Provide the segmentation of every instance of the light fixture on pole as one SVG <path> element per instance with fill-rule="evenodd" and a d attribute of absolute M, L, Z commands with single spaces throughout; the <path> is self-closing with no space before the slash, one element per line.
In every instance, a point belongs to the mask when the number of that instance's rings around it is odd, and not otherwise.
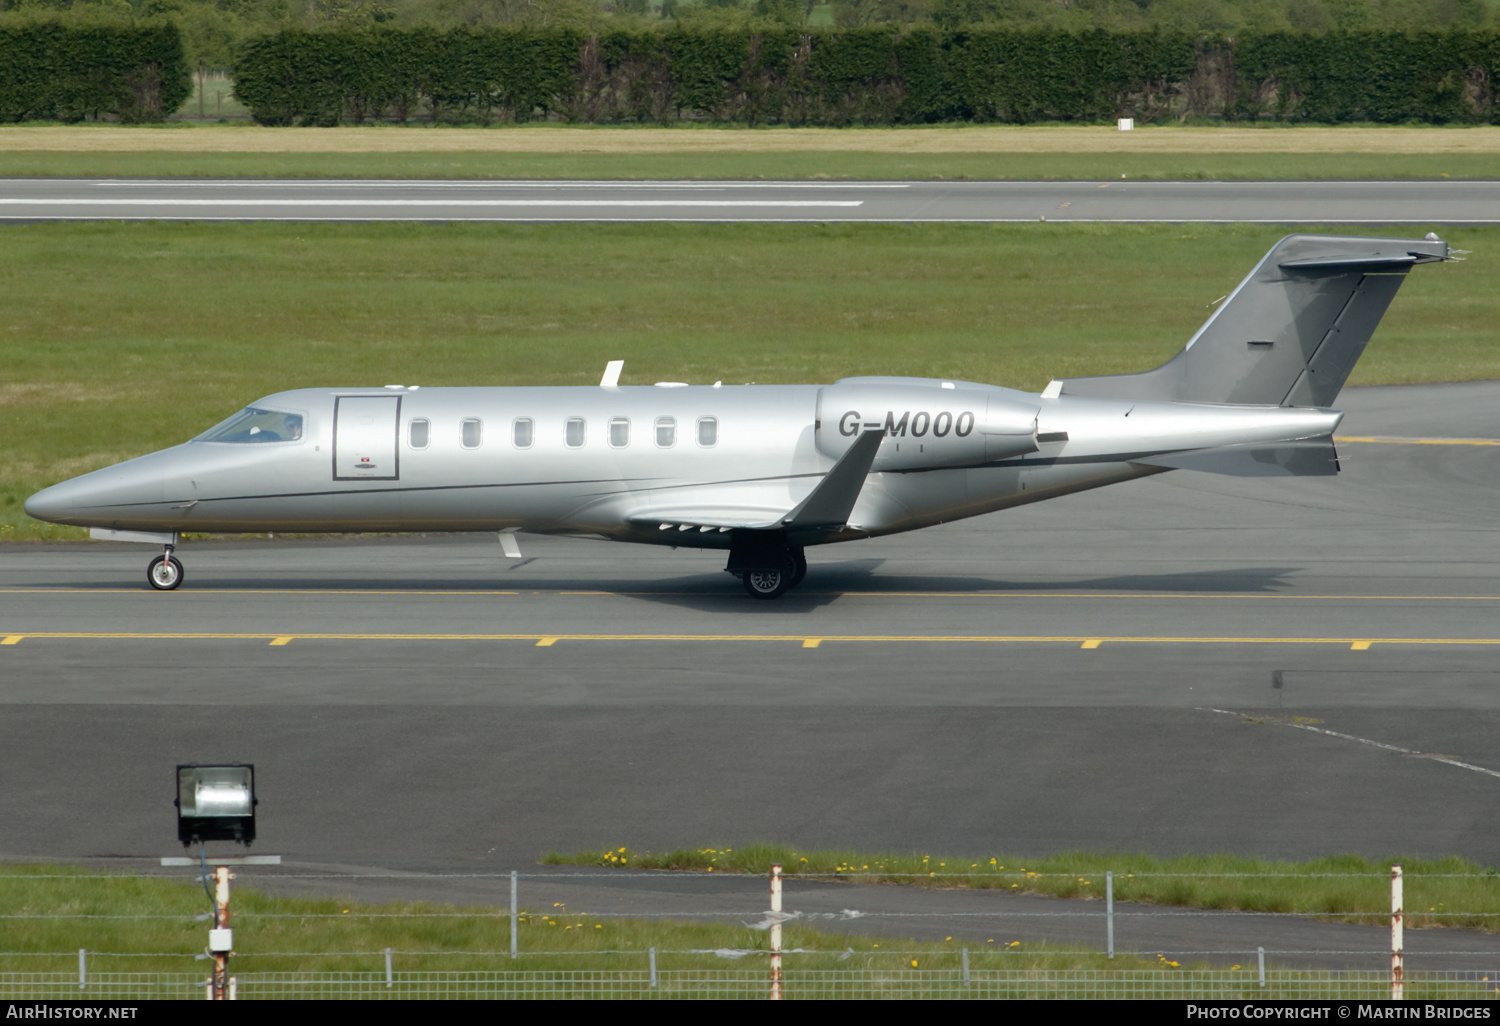
<path fill-rule="evenodd" d="M 249 845 L 255 838 L 255 819 L 254 766 L 249 764 L 223 764 L 217 765 L 181 764 L 176 767 L 177 782 L 178 836 L 183 845 L 222 840 Z"/>
<path fill-rule="evenodd" d="M 225 1000 L 234 998 L 235 982 L 228 974 L 228 962 L 233 950 L 233 935 L 229 923 L 230 864 L 280 864 L 279 856 L 216 857 L 213 889 L 208 886 L 206 841 L 231 841 L 248 846 L 255 838 L 254 766 L 249 764 L 180 764 L 176 767 L 178 824 L 178 836 L 184 847 L 197 843 L 201 846 L 199 863 L 205 889 L 214 905 L 207 952 L 215 967 L 207 988 L 210 999 Z M 163 859 L 163 864 L 191 863 L 190 859 Z"/>

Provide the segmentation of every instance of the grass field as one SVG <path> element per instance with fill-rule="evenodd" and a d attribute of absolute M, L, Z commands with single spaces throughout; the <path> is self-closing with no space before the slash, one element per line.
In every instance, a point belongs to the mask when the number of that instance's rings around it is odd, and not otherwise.
<path fill-rule="evenodd" d="M 372 906 L 331 898 L 282 898 L 260 894 L 242 880 L 235 888 L 232 906 L 237 968 L 241 971 L 376 971 L 382 969 L 384 948 L 395 949 L 398 970 L 641 970 L 648 948 L 657 947 L 661 969 L 765 968 L 764 961 L 742 965 L 713 955 L 716 949 L 766 951 L 768 934 L 742 925 L 602 919 L 572 913 L 561 907 L 522 910 L 517 934 L 521 960 L 511 962 L 508 910 L 407 903 Z M 0 941 L 0 972 L 76 970 L 78 949 L 86 948 L 94 972 L 184 972 L 205 967 L 193 957 L 205 948 L 209 902 L 200 883 L 132 877 L 46 865 L 0 868 L 0 904 L 8 917 Z M 784 948 L 805 950 L 795 958 L 798 969 L 925 968 L 959 968 L 963 942 L 920 942 L 898 937 L 852 937 L 791 924 L 784 929 Z M 969 944 L 975 968 L 1034 969 L 1158 969 L 1160 960 L 1119 957 L 1109 962 L 1101 951 L 1063 949 L 1000 934 Z"/>
<path fill-rule="evenodd" d="M 381 970 L 386 947 L 395 950 L 398 970 L 641 970 L 647 948 L 657 948 L 661 969 L 764 968 L 764 962 L 726 963 L 715 950 L 765 951 L 768 934 L 739 922 L 701 923 L 594 917 L 559 906 L 521 909 L 517 936 L 521 959 L 511 962 L 508 910 L 409 902 L 373 906 L 335 898 L 272 897 L 256 890 L 251 875 L 242 873 L 231 904 L 238 971 L 368 972 Z M 55 865 L 0 867 L 0 904 L 8 917 L 0 941 L 0 972 L 73 971 L 80 947 L 88 950 L 91 972 L 191 972 L 206 939 L 208 900 L 198 881 L 126 876 Z M 1219 856 L 1156 861 L 1143 856 L 1071 853 L 1016 866 L 1017 891 L 1100 899 L 1104 879 L 1078 875 L 1114 865 L 1116 900 L 1206 908 L 1309 912 L 1332 909 L 1330 918 L 1383 924 L 1390 914 L 1384 864 L 1351 857 L 1288 865 Z M 801 951 L 792 962 L 798 970 L 957 969 L 966 946 L 974 969 L 1123 971 L 1194 968 L 1157 957 L 1105 957 L 1104 952 L 1023 941 L 1003 927 L 966 939 L 927 942 L 899 935 L 853 936 L 792 923 L 785 928 L 784 948 Z M 1452 859 L 1405 861 L 1407 928 L 1493 924 L 1500 898 L 1494 872 Z M 808 852 L 762 846 L 742 852 L 702 849 L 663 857 L 633 856 L 631 870 L 664 861 L 699 870 L 764 872 L 778 858 L 791 874 L 857 866 L 862 858 L 848 853 Z M 948 875 L 961 860 L 886 856 L 864 860 L 896 871 L 877 879 L 944 887 L 993 886 L 996 878 L 928 875 L 927 864 Z M 1193 878 L 1196 873 L 1261 873 L 1240 879 Z M 608 865 L 601 852 L 578 855 L 577 861 Z M 1489 916 L 1456 916 L 1458 910 L 1489 911 Z"/>
<path fill-rule="evenodd" d="M 1146 127 L 1129 133 L 1089 126 L 947 126 L 870 129 L 755 129 L 700 126 L 507 126 L 463 129 L 404 126 L 287 129 L 178 123 L 166 127 L 56 126 L 0 127 L 0 175 L 409 177 L 478 178 L 826 178 L 1116 179 L 1121 175 L 1151 179 L 1492 178 L 1500 174 L 1500 128 L 1308 127 Z"/>
<path fill-rule="evenodd" d="M 823 382 L 853 374 L 937 375 L 1038 389 L 1051 377 L 1141 370 L 1167 360 L 1284 230 L 1273 227 L 1038 225 L 981 226 L 232 224 L 98 223 L 6 227 L 7 259 L 0 268 L 0 538 L 79 537 L 81 532 L 31 522 L 20 510 L 26 494 L 57 480 L 187 439 L 260 395 L 306 385 L 593 384 L 608 358 L 626 359 L 624 382 Z M 1465 228 L 1448 234 L 1453 245 L 1476 252 L 1467 262 L 1419 269 L 1402 289 L 1353 378 L 1356 384 L 1500 377 L 1500 300 L 1488 255 L 1497 231 Z"/>
<path fill-rule="evenodd" d="M 249 118 L 248 109 L 233 95 L 233 80 L 225 75 L 206 76 L 201 82 L 195 71 L 192 77 L 192 92 L 188 99 L 173 117 L 172 121 L 217 122 L 222 119 L 245 120 Z"/>
<path fill-rule="evenodd" d="M 1071 852 L 1033 859 L 1011 855 L 954 856 L 870 854 L 835 851 L 799 851 L 785 846 L 759 845 L 737 849 L 700 848 L 654 853 L 618 848 L 546 856 L 547 864 L 599 866 L 624 869 L 767 874 L 772 863 L 781 863 L 786 874 L 846 880 L 852 883 L 914 885 L 940 888 L 991 889 L 1072 899 L 1104 900 L 1107 870 L 1112 872 L 1116 901 L 1231 911 L 1312 914 L 1344 921 L 1380 924 L 1389 921 L 1391 863 L 1404 866 L 1407 927 L 1449 926 L 1500 933 L 1500 872 L 1456 858 L 1439 859 L 1396 858 L 1376 861 L 1352 854 L 1293 864 L 1225 855 L 1185 856 L 1163 859 L 1135 853 Z"/>

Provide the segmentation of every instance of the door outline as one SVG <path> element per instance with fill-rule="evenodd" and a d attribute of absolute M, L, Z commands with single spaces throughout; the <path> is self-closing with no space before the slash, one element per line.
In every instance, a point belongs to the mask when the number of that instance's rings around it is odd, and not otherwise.
<path fill-rule="evenodd" d="M 400 468 L 400 450 L 401 396 L 367 395 L 354 395 L 350 396 L 336 396 L 333 421 L 332 468 L 333 481 L 392 481 L 399 480 Z M 362 399 L 395 400 L 395 408 L 392 431 L 391 450 L 394 463 L 394 472 L 388 475 L 340 475 L 339 470 L 339 441 L 338 436 L 339 414 L 339 403 L 346 399 Z"/>

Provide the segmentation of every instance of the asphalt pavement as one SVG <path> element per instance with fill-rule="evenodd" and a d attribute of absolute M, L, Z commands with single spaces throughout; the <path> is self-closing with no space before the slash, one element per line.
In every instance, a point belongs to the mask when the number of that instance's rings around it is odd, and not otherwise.
<path fill-rule="evenodd" d="M 536 866 L 544 852 L 624 845 L 651 850 L 773 841 L 808 848 L 1033 857 L 1055 851 L 1227 852 L 1292 860 L 1346 852 L 1498 860 L 1500 775 L 1500 530 L 1494 517 L 1500 455 L 1500 382 L 1345 390 L 1339 477 L 1263 481 L 1178 472 L 916 533 L 810 550 L 807 582 L 778 603 L 753 602 L 710 554 L 521 535 L 522 560 L 506 560 L 492 536 L 204 541 L 180 547 L 187 582 L 174 594 L 145 587 L 146 547 L 96 543 L 7 545 L 0 563 L 0 859 L 92 861 L 142 870 L 175 847 L 171 769 L 178 761 L 253 760 L 261 793 L 259 851 L 282 853 L 289 864 L 270 888 L 505 903 L 510 869 L 527 872 L 522 901 L 566 901 L 573 911 L 755 913 L 761 881 L 703 898 L 677 878 L 568 879 L 577 871 Z M 827 921 L 830 928 L 920 936 L 1059 938 L 1103 944 L 1099 904 L 994 905 L 1014 897 L 795 883 L 787 907 L 871 915 Z M 1243 952 L 1263 945 L 1285 963 L 1378 965 L 1382 931 L 1271 917 L 1144 917 L 1116 931 L 1121 949 Z M 1498 950 L 1494 938 L 1451 930 L 1408 932 L 1410 951 Z M 1412 969 L 1475 963 L 1437 954 Z"/>
<path fill-rule="evenodd" d="M 10 178 L 0 180 L 0 221 L 93 220 L 467 221 L 884 222 L 1198 222 L 1333 225 L 1500 225 L 1500 180 L 1340 181 L 826 181 L 545 181 Z"/>

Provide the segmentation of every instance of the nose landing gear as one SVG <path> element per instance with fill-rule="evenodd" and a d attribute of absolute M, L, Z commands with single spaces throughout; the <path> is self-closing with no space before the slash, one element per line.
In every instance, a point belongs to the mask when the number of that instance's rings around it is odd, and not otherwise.
<path fill-rule="evenodd" d="M 155 558 L 148 564 L 147 580 L 155 590 L 174 590 L 181 584 L 183 577 L 183 566 L 173 555 L 174 545 L 166 544 L 162 555 Z"/>

